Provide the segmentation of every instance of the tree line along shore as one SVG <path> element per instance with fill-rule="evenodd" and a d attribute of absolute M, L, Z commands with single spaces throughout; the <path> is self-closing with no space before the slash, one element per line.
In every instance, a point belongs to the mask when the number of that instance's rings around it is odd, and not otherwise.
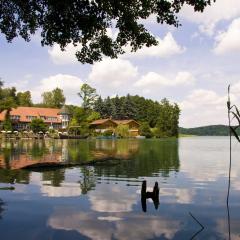
<path fill-rule="evenodd" d="M 5 119 L 1 124 L 1 130 L 7 132 L 14 131 L 10 114 L 12 109 L 20 106 L 48 108 L 60 108 L 64 106 L 66 107 L 71 117 L 69 124 L 69 128 L 76 126 L 79 126 L 74 130 L 77 135 L 96 135 L 90 127 L 91 122 L 100 119 L 107 119 L 122 120 L 133 119 L 140 124 L 139 130 L 141 136 L 144 136 L 148 138 L 153 137 L 159 138 L 164 137 L 178 137 L 180 107 L 175 103 L 171 103 L 168 99 L 164 98 L 160 101 L 156 101 L 136 95 L 132 96 L 132 95 L 109 97 L 104 98 L 97 94 L 96 89 L 84 83 L 77 94 L 81 98 L 82 102 L 81 106 L 71 105 L 65 104 L 66 100 L 62 89 L 56 88 L 51 91 L 45 92 L 42 93 L 42 101 L 39 103 L 33 103 L 30 91 L 18 92 L 15 87 L 4 87 L 3 82 L 0 82 L 0 112 L 6 111 Z M 38 118 L 31 121 L 30 125 L 30 129 L 33 133 L 46 132 L 55 134 L 54 129 L 49 129 L 42 119 Z M 124 130 L 122 125 L 118 131 L 124 133 Z M 112 133 L 104 133 L 109 135 Z"/>

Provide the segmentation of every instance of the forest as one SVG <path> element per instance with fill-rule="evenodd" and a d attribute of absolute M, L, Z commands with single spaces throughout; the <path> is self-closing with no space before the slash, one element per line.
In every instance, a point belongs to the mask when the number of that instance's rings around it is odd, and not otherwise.
<path fill-rule="evenodd" d="M 229 126 L 225 125 L 211 125 L 209 126 L 205 126 L 193 128 L 184 128 L 180 127 L 179 129 L 179 133 L 181 134 L 188 135 L 205 136 L 229 136 Z M 238 128 L 237 132 L 239 136 L 240 134 L 240 132 Z"/>
<path fill-rule="evenodd" d="M 42 101 L 39 103 L 33 103 L 30 91 L 19 92 L 13 87 L 5 89 L 1 81 L 0 90 L 0 112 L 7 110 L 6 119 L 3 125 L 4 129 L 11 130 L 11 122 L 9 115 L 11 109 L 20 106 L 60 108 L 65 105 L 71 116 L 70 126 L 80 126 L 80 132 L 83 134 L 89 132 L 89 124 L 93 121 L 102 118 L 111 118 L 116 120 L 123 119 L 134 119 L 140 123 L 140 134 L 147 137 L 167 137 L 178 136 L 178 129 L 180 110 L 179 106 L 175 103 L 171 103 L 165 97 L 160 101 L 154 101 L 137 95 L 133 96 L 129 95 L 123 96 L 108 97 L 104 98 L 97 94 L 97 90 L 87 84 L 83 84 L 77 94 L 82 100 L 81 106 L 69 105 L 65 104 L 66 99 L 61 88 L 56 88 L 51 91 L 42 93 Z"/>

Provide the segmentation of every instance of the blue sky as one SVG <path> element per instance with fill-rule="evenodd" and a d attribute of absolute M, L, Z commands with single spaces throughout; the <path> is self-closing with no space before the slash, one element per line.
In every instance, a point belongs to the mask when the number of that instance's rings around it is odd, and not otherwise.
<path fill-rule="evenodd" d="M 59 87 L 63 88 L 68 103 L 77 104 L 82 103 L 77 95 L 82 83 L 85 82 L 96 88 L 103 97 L 117 95 L 136 94 L 156 100 L 160 100 L 165 97 L 179 104 L 182 110 L 179 126 L 190 127 L 215 124 L 223 124 L 227 123 L 226 104 L 226 96 L 228 83 L 232 85 L 232 98 L 236 103 L 240 102 L 240 66 L 240 0 L 217 0 L 215 4 L 207 8 L 204 13 L 194 13 L 191 7 L 185 7 L 178 15 L 183 26 L 177 28 L 156 24 L 153 16 L 145 22 L 146 26 L 159 39 L 159 46 L 151 48 L 145 48 L 136 53 L 128 53 L 115 60 L 107 59 L 93 65 L 84 65 L 78 62 L 74 56 L 76 49 L 69 44 L 65 52 L 61 52 L 58 46 L 48 47 L 41 47 L 38 35 L 33 36 L 31 42 L 27 43 L 20 39 L 16 39 L 10 44 L 6 42 L 4 36 L 0 34 L 0 75 L 6 86 L 16 86 L 19 91 L 31 90 L 34 102 L 41 102 L 41 93 Z M 109 35 L 114 36 L 116 32 L 109 30 Z"/>

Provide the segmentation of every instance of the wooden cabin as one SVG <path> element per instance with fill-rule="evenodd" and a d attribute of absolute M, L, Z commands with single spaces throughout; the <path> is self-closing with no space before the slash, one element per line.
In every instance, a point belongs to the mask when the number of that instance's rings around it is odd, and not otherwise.
<path fill-rule="evenodd" d="M 106 131 L 115 129 L 117 126 L 117 122 L 116 124 L 113 120 L 109 119 L 101 119 L 93 121 L 90 125 L 96 132 L 100 132 L 102 133 Z"/>
<path fill-rule="evenodd" d="M 131 137 L 135 137 L 139 135 L 139 130 L 140 124 L 136 121 L 132 119 L 126 120 L 122 120 L 104 119 L 98 119 L 100 120 L 96 120 L 91 123 L 90 126 L 95 129 L 96 132 L 100 132 L 102 133 L 109 130 L 113 130 L 114 131 L 118 125 L 128 125 L 129 129 L 129 136 Z"/>

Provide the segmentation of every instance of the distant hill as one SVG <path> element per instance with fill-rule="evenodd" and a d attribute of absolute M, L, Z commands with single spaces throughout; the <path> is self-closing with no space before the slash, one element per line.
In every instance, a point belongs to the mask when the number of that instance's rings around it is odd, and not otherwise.
<path fill-rule="evenodd" d="M 202 136 L 228 136 L 229 134 L 229 130 L 228 126 L 224 125 L 209 125 L 211 126 L 207 126 L 192 128 L 184 128 L 180 127 L 179 130 L 179 134 L 193 135 Z M 238 132 L 240 136 L 240 131 L 238 131 Z"/>

